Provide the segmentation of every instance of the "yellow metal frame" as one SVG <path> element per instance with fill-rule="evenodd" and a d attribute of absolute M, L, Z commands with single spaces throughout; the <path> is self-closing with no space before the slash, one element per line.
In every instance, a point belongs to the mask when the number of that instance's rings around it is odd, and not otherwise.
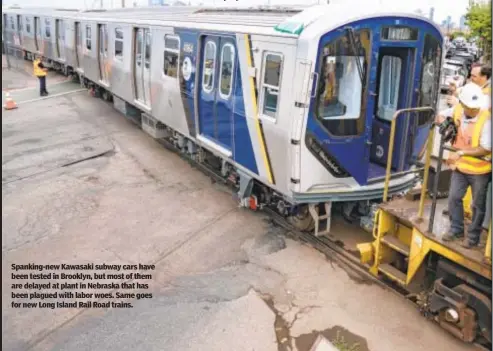
<path fill-rule="evenodd" d="M 380 264 L 392 258 L 392 250 L 381 241 L 385 235 L 394 235 L 402 242 L 406 244 L 410 242 L 407 275 L 405 285 L 409 285 L 427 257 L 428 253 L 434 252 L 490 280 L 492 279 L 491 260 L 492 253 L 491 240 L 492 225 L 490 220 L 489 230 L 483 262 L 477 262 L 430 238 L 415 227 L 407 228 L 405 232 L 400 228 L 396 217 L 380 208 L 375 215 L 373 234 L 375 240 L 370 243 L 362 243 L 357 245 L 361 255 L 361 263 L 368 263 L 373 259 L 369 272 L 378 277 Z M 394 115 L 391 124 L 388 156 L 384 188 L 383 202 L 388 202 L 388 191 L 391 175 L 391 168 L 396 126 L 398 117 L 404 113 L 428 111 L 435 111 L 430 107 L 398 110 Z M 418 222 L 423 220 L 425 202 L 427 195 L 431 157 L 435 135 L 435 128 L 431 128 L 426 147 L 424 175 L 418 211 Z M 464 198 L 465 214 L 470 213 L 470 206 L 472 199 L 470 188 Z"/>
<path fill-rule="evenodd" d="M 411 244 L 406 284 L 407 286 L 414 277 L 425 259 L 428 253 L 432 251 L 462 266 L 467 268 L 476 273 L 490 280 L 492 279 L 492 273 L 491 266 L 487 266 L 478 262 L 473 261 L 441 244 L 430 239 L 415 228 L 413 228 L 413 234 Z"/>

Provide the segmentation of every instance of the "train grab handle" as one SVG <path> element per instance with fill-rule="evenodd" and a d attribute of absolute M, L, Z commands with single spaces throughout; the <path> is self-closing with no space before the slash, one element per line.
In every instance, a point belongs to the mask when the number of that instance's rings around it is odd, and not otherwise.
<path fill-rule="evenodd" d="M 406 108 L 405 109 L 397 110 L 394 114 L 391 121 L 391 128 L 389 142 L 387 161 L 387 165 L 385 177 L 384 189 L 383 198 L 383 202 L 387 202 L 388 198 L 388 191 L 391 175 L 392 158 L 393 154 L 395 138 L 395 133 L 397 121 L 397 118 L 401 116 L 405 113 L 414 112 L 422 112 L 429 111 L 434 113 L 435 109 L 429 105 L 424 107 Z M 425 176 L 427 176 L 428 169 L 425 168 Z M 398 173 L 393 175 L 400 174 Z"/>

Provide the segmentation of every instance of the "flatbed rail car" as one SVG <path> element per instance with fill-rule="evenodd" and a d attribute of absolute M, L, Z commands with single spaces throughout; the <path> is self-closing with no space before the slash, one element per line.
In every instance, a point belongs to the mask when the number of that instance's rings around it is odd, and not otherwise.
<path fill-rule="evenodd" d="M 161 7 L 99 11 L 83 11 L 12 8 L 3 11 L 3 29 L 9 42 L 25 51 L 26 55 L 42 54 L 49 65 L 65 73 L 77 75 L 84 85 L 114 101 L 115 106 L 126 115 L 135 117 L 145 131 L 157 138 L 167 138 L 201 162 L 207 163 L 238 184 L 238 196 L 243 204 L 252 208 L 272 207 L 299 228 L 314 230 L 316 235 L 331 233 L 331 213 L 340 207 L 348 218 L 369 215 L 369 202 L 382 198 L 391 116 L 396 109 L 434 106 L 438 96 L 443 36 L 435 25 L 425 17 L 381 11 L 369 5 L 348 11 L 348 4 L 333 4 L 312 7 L 246 8 Z M 417 176 L 413 170 L 426 141 L 432 114 L 409 112 L 409 118 L 400 120 L 396 133 L 398 141 L 392 155 L 394 160 L 388 189 L 391 194 L 405 192 L 414 186 Z"/>
<path fill-rule="evenodd" d="M 386 197 L 376 213 L 373 231 L 374 242 L 358 244 L 362 263 L 368 265 L 370 273 L 375 276 L 391 280 L 406 290 L 419 306 L 423 313 L 436 321 L 445 329 L 466 342 L 477 342 L 491 348 L 492 334 L 492 275 L 491 218 L 489 222 L 489 231 L 483 230 L 479 247 L 463 248 L 458 241 L 442 241 L 441 237 L 445 234 L 449 226 L 449 220 L 444 213 L 446 202 L 437 200 L 436 189 L 440 180 L 440 164 L 434 179 L 434 191 L 432 201 L 426 198 L 431 156 L 433 145 L 434 131 L 428 140 L 424 179 L 419 203 L 408 198 L 399 198 L 388 201 Z M 465 224 L 467 229 L 470 199 L 464 199 Z M 442 144 L 439 160 L 443 154 Z"/>

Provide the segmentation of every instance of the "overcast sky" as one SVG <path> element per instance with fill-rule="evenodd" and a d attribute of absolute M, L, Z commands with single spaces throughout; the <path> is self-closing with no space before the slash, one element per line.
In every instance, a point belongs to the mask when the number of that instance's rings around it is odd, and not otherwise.
<path fill-rule="evenodd" d="M 453 22 L 458 23 L 461 15 L 465 14 L 469 0 L 331 0 L 332 3 L 341 2 L 357 6 L 358 4 L 375 2 L 377 6 L 385 7 L 387 5 L 393 5 L 395 8 L 396 2 L 405 11 L 413 12 L 419 8 L 427 15 L 431 6 L 435 7 L 435 13 L 434 20 L 439 23 L 449 15 L 451 16 Z M 97 7 L 102 1 L 105 7 L 120 7 L 122 0 L 43 0 L 43 6 L 51 6 L 71 8 L 78 8 Z M 269 0 L 191 0 L 192 4 L 196 4 L 202 2 L 205 4 L 222 4 L 233 5 L 238 4 L 243 6 L 250 5 L 267 4 Z M 1 5 L 8 5 L 15 4 L 27 6 L 39 6 L 41 0 L 4 0 Z M 270 0 L 271 5 L 288 4 L 301 4 L 318 3 L 318 0 Z M 127 7 L 132 6 L 134 1 L 140 6 L 146 6 L 149 0 L 124 0 Z M 323 3 L 325 1 L 319 0 Z M 182 1 L 189 2 L 187 0 Z"/>

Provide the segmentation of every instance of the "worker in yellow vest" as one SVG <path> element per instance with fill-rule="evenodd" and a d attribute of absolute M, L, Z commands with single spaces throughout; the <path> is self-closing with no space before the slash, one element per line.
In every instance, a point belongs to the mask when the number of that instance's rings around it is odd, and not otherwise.
<path fill-rule="evenodd" d="M 483 101 L 486 107 L 490 109 L 491 113 L 491 74 L 492 70 L 489 66 L 482 64 L 478 64 L 473 66 L 471 70 L 471 76 L 470 78 L 471 82 L 481 87 L 483 93 L 487 98 Z M 459 102 L 457 98 L 460 92 L 461 88 L 457 88 L 453 83 L 450 87 L 450 92 L 453 94 L 447 98 L 447 103 L 452 106 L 456 106 Z"/>
<path fill-rule="evenodd" d="M 35 76 L 38 77 L 40 84 L 40 96 L 46 96 L 48 95 L 48 91 L 46 89 L 46 82 L 47 68 L 43 65 L 42 60 L 42 56 L 38 56 L 33 62 L 33 71 Z"/>
<path fill-rule="evenodd" d="M 458 96 L 459 104 L 452 108 L 441 112 L 437 122 L 441 123 L 446 117 L 452 117 L 457 128 L 457 137 L 452 146 L 458 150 L 449 157 L 448 162 L 453 170 L 449 192 L 448 207 L 451 225 L 449 233 L 443 237 L 443 240 L 451 240 L 464 237 L 464 216 L 463 199 L 469 186 L 472 188 L 473 206 L 472 221 L 468 229 L 468 233 L 462 245 L 463 247 L 470 248 L 478 245 L 485 215 L 488 183 L 490 182 L 492 169 L 491 162 L 491 122 L 490 111 L 485 106 L 483 99 L 486 98 L 478 84 L 470 83 L 462 88 Z M 486 160 L 470 157 L 470 156 L 487 158 Z"/>

